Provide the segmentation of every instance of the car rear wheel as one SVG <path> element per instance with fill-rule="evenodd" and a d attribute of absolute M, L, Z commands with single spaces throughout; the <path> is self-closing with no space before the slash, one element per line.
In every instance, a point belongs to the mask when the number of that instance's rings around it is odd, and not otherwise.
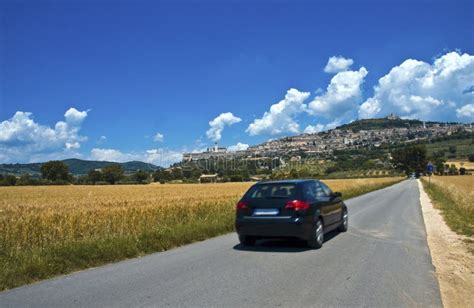
<path fill-rule="evenodd" d="M 340 226 L 338 227 L 338 231 L 342 232 L 346 232 L 348 229 L 348 213 L 347 209 L 344 209 L 342 213 L 342 217 Z"/>
<path fill-rule="evenodd" d="M 324 240 L 324 227 L 321 219 L 319 217 L 313 227 L 313 231 L 311 237 L 311 238 L 307 243 L 309 247 L 317 249 L 322 247 Z"/>
<path fill-rule="evenodd" d="M 249 236 L 239 235 L 239 240 L 241 244 L 241 245 L 248 246 L 254 246 L 256 242 L 256 238 L 251 236 Z"/>

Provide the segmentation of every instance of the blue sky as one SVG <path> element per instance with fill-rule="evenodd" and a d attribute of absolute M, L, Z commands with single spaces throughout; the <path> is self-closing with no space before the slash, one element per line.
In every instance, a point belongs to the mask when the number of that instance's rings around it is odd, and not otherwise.
<path fill-rule="evenodd" d="M 103 1 L 2 1 L 0 6 L 0 162 L 27 162 L 69 157 L 118 160 L 138 159 L 165 165 L 180 158 L 182 152 L 202 149 L 216 141 L 221 145 L 239 148 L 299 132 L 316 132 L 362 117 L 380 117 L 392 112 L 408 117 L 432 120 L 470 122 L 474 120 L 474 1 L 323 1 Z"/>

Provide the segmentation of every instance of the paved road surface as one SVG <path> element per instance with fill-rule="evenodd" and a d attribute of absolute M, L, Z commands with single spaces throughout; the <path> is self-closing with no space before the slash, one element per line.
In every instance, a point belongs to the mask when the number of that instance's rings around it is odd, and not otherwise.
<path fill-rule="evenodd" d="M 230 234 L 168 251 L 85 271 L 0 293 L 0 307 L 19 306 L 54 306 L 59 307 L 82 306 L 124 306 L 218 306 L 222 307 L 239 306 L 374 306 L 378 307 L 395 306 L 441 306 L 439 289 L 426 240 L 425 231 L 420 209 L 418 188 L 415 180 L 407 180 L 394 186 L 358 197 L 348 201 L 350 227 L 347 233 L 331 234 L 321 250 L 308 250 L 303 244 L 284 241 L 261 241 L 259 246 L 247 251 L 238 245 L 236 234 Z"/>

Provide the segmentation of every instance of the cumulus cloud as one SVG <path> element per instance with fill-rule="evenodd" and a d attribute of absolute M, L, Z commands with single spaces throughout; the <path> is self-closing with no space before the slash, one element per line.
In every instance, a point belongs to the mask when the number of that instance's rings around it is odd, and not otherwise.
<path fill-rule="evenodd" d="M 237 144 L 229 146 L 228 149 L 228 150 L 232 152 L 239 151 L 247 150 L 249 146 L 249 144 L 246 144 L 239 142 Z"/>
<path fill-rule="evenodd" d="M 456 109 L 457 117 L 460 118 L 466 118 L 472 120 L 474 120 L 474 104 L 468 104 L 464 106 L 463 106 L 460 108 Z"/>
<path fill-rule="evenodd" d="M 182 152 L 159 148 L 161 149 L 155 149 L 147 150 L 145 154 L 144 161 L 150 163 L 161 166 L 168 166 L 174 163 L 178 162 L 182 160 Z"/>
<path fill-rule="evenodd" d="M 61 157 L 67 154 L 69 156 L 78 156 L 74 151 L 80 148 L 82 142 L 86 141 L 87 137 L 79 135 L 80 128 L 82 123 L 87 116 L 87 111 L 79 111 L 75 108 L 71 108 L 64 113 L 65 121 L 60 121 L 56 123 L 54 127 L 42 125 L 34 121 L 32 113 L 28 112 L 17 111 L 12 118 L 6 120 L 0 123 L 0 150 L 3 154 L 0 158 L 2 162 L 26 162 L 35 161 L 44 157 L 50 157 L 55 155 Z"/>
<path fill-rule="evenodd" d="M 93 148 L 90 154 L 90 158 L 93 160 L 103 161 L 124 162 L 132 160 L 134 160 L 132 155 L 123 153 L 120 151 L 115 149 Z"/>
<path fill-rule="evenodd" d="M 309 134 L 313 134 L 318 133 L 324 130 L 325 125 L 321 124 L 318 124 L 314 125 L 309 125 L 304 129 L 304 133 Z"/>
<path fill-rule="evenodd" d="M 474 56 L 454 52 L 450 52 L 435 59 L 432 64 L 413 59 L 407 59 L 398 66 L 392 68 L 389 73 L 379 79 L 378 83 L 374 88 L 374 95 L 366 100 L 359 108 L 359 117 L 364 118 L 379 116 L 384 116 L 392 112 L 404 117 L 444 121 L 456 120 L 460 118 L 469 118 L 464 114 L 469 114 L 470 107 L 466 107 L 474 102 L 474 93 L 469 90 L 473 88 L 474 76 Z"/>
<path fill-rule="evenodd" d="M 284 133 L 299 133 L 299 126 L 295 119 L 295 116 L 306 110 L 307 105 L 303 103 L 309 96 L 310 92 L 301 92 L 298 90 L 293 88 L 288 90 L 283 100 L 271 106 L 269 111 L 265 112 L 262 118 L 256 119 L 248 127 L 246 131 L 251 136 L 263 134 L 265 133 L 274 135 Z"/>
<path fill-rule="evenodd" d="M 333 56 L 331 57 L 330 57 L 327 64 L 324 69 L 324 72 L 329 73 L 338 73 L 343 71 L 347 71 L 352 65 L 353 64 L 353 60 L 348 58 L 345 58 L 341 56 Z"/>
<path fill-rule="evenodd" d="M 206 134 L 208 138 L 216 142 L 220 140 L 222 137 L 222 133 L 224 129 L 225 126 L 230 126 L 237 123 L 241 122 L 241 119 L 235 116 L 230 112 L 226 112 L 228 113 L 223 113 L 216 117 L 216 118 L 209 122 L 210 127 L 207 131 Z"/>
<path fill-rule="evenodd" d="M 319 123 L 315 125 L 309 125 L 305 128 L 304 133 L 311 134 L 317 133 L 328 130 L 333 129 L 340 125 L 341 125 L 341 121 L 338 119 L 326 124 L 323 124 Z"/>
<path fill-rule="evenodd" d="M 178 162 L 182 160 L 182 152 L 162 148 L 156 149 L 150 149 L 145 151 L 137 152 L 130 152 L 130 153 L 119 151 L 121 150 L 106 148 L 95 148 L 91 150 L 89 158 L 93 160 L 106 161 L 116 162 L 139 161 L 150 163 L 157 165 L 166 167 L 174 163 Z"/>
<path fill-rule="evenodd" d="M 308 105 L 308 112 L 312 115 L 320 115 L 329 118 L 343 118 L 347 113 L 352 111 L 357 108 L 362 98 L 362 92 L 361 87 L 368 72 L 366 68 L 362 67 L 357 71 L 346 71 L 337 73 L 331 80 L 325 93 L 315 97 Z"/>
<path fill-rule="evenodd" d="M 65 112 L 64 116 L 67 123 L 72 124 L 80 124 L 87 116 L 87 111 L 79 111 L 75 108 L 72 107 Z"/>
<path fill-rule="evenodd" d="M 157 132 L 155 136 L 154 137 L 154 141 L 159 142 L 163 142 L 164 138 L 164 135 L 158 132 Z"/>

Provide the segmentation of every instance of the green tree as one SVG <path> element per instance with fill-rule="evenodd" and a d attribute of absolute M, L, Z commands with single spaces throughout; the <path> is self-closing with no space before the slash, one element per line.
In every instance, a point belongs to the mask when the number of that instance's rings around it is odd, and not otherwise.
<path fill-rule="evenodd" d="M 141 184 L 149 178 L 149 174 L 146 171 L 140 170 L 136 172 L 133 177 L 136 182 L 140 184 Z"/>
<path fill-rule="evenodd" d="M 111 184 L 115 184 L 115 183 L 123 178 L 124 174 L 122 167 L 118 164 L 112 164 L 102 168 L 102 172 L 104 180 Z"/>
<path fill-rule="evenodd" d="M 153 174 L 153 178 L 155 182 L 165 183 L 166 182 L 172 180 L 170 172 L 165 170 L 158 170 Z"/>
<path fill-rule="evenodd" d="M 474 153 L 472 153 L 468 155 L 468 158 L 469 162 L 474 162 Z"/>
<path fill-rule="evenodd" d="M 198 179 L 202 174 L 201 170 L 197 169 L 194 169 L 192 172 L 192 178 Z"/>
<path fill-rule="evenodd" d="M 33 181 L 31 178 L 30 174 L 26 173 L 24 174 L 22 174 L 18 180 L 17 179 L 16 185 L 21 185 L 23 186 L 28 185 L 32 185 Z"/>
<path fill-rule="evenodd" d="M 327 175 L 338 171 L 338 168 L 335 166 L 329 166 L 331 167 L 327 167 L 325 171 L 325 172 Z"/>
<path fill-rule="evenodd" d="M 181 168 L 173 168 L 171 172 L 171 176 L 173 180 L 179 180 L 183 179 L 183 173 Z"/>
<path fill-rule="evenodd" d="M 440 151 L 433 152 L 430 158 L 430 160 L 433 164 L 437 173 L 437 174 L 442 175 L 444 174 L 444 164 L 446 161 L 445 156 L 445 152 L 442 150 Z"/>
<path fill-rule="evenodd" d="M 6 175 L 1 177 L 3 178 L 0 182 L 0 186 L 14 186 L 16 183 L 17 182 L 17 178 L 15 176 L 11 175 Z"/>
<path fill-rule="evenodd" d="M 43 179 L 46 179 L 54 182 L 58 181 L 62 181 L 66 182 L 69 181 L 69 172 L 68 167 L 64 162 L 60 161 L 49 161 L 41 165 L 41 172 Z"/>
<path fill-rule="evenodd" d="M 392 154 L 393 163 L 396 168 L 404 172 L 408 175 L 413 172 L 420 173 L 424 171 L 428 162 L 427 157 L 427 151 L 425 145 L 415 145 L 413 146 L 404 147 L 394 151 Z"/>
<path fill-rule="evenodd" d="M 97 182 L 102 181 L 103 179 L 103 175 L 101 171 L 92 169 L 88 173 L 88 181 L 94 184 Z"/>
<path fill-rule="evenodd" d="M 291 169 L 290 172 L 289 176 L 291 179 L 295 179 L 299 178 L 299 174 L 297 170 L 295 169 Z"/>

